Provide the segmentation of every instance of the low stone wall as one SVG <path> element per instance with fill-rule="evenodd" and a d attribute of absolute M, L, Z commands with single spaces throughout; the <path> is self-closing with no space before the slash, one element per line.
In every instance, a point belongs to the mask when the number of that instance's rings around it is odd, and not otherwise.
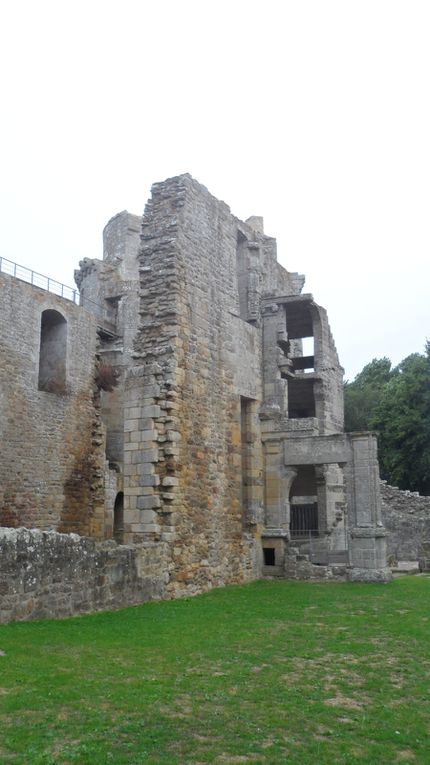
<path fill-rule="evenodd" d="M 283 575 L 290 579 L 306 581 L 346 581 L 348 577 L 348 567 L 345 561 L 345 565 L 317 565 L 311 562 L 308 554 L 302 554 L 299 548 L 291 546 L 288 550 L 285 559 L 285 563 Z M 266 573 L 268 573 L 266 566 Z"/>
<path fill-rule="evenodd" d="M 18 620 L 65 617 L 81 613 L 110 610 L 166 597 L 165 586 L 168 580 L 166 560 L 166 545 L 162 543 L 147 543 L 133 548 L 110 541 L 100 542 L 73 534 L 61 534 L 52 531 L 44 532 L 36 530 L 2 528 L 0 532 L 0 623 Z"/>
<path fill-rule="evenodd" d="M 417 560 L 419 556 L 419 551 L 422 541 L 430 539 L 430 497 L 421 496 L 417 493 L 408 491 L 402 491 L 381 481 L 382 515 L 383 523 L 388 533 L 387 540 L 387 547 L 388 557 L 392 556 L 398 560 Z"/>

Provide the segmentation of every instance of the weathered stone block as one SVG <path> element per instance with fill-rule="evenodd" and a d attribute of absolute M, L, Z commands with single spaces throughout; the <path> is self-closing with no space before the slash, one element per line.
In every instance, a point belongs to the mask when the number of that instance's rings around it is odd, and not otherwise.
<path fill-rule="evenodd" d="M 168 487 L 175 487 L 179 485 L 179 480 L 177 477 L 171 476 L 165 476 L 162 480 L 162 485 Z"/>
<path fill-rule="evenodd" d="M 147 449 L 138 451 L 139 457 L 139 463 L 153 463 L 158 462 L 159 456 L 159 452 L 157 448 L 152 449 Z"/>
<path fill-rule="evenodd" d="M 142 417 L 155 418 L 159 417 L 161 413 L 161 408 L 157 405 L 148 405 L 142 407 L 141 414 Z"/>
<path fill-rule="evenodd" d="M 147 496 L 142 496 L 137 498 L 137 505 L 138 509 L 142 509 L 157 508 L 161 506 L 161 498 L 157 495 L 151 495 Z"/>

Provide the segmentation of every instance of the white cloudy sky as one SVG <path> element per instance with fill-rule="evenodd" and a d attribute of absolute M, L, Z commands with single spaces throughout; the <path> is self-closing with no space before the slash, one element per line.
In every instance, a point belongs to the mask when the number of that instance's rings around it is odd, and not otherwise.
<path fill-rule="evenodd" d="M 101 229 L 111 216 L 122 209 L 141 214 L 152 182 L 187 171 L 228 203 L 236 216 L 264 215 L 266 232 L 278 238 L 278 259 L 290 270 L 307 274 L 306 290 L 327 308 L 341 359 L 350 380 L 371 358 L 388 355 L 395 364 L 411 352 L 420 351 L 429 336 L 430 208 L 430 3 L 426 0 L 246 0 L 152 0 L 54 0 L 3 0 L 0 11 L 1 118 L 0 123 L 0 255 L 70 284 L 80 258 L 101 256 Z"/>

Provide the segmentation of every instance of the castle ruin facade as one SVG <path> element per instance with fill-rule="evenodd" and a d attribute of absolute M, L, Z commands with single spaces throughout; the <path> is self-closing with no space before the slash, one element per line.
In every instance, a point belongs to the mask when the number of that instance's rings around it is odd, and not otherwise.
<path fill-rule="evenodd" d="M 107 568 L 116 582 L 100 600 L 69 608 L 69 612 L 139 601 L 148 597 L 175 597 L 264 576 L 346 576 L 358 581 L 388 581 L 385 532 L 382 524 L 376 440 L 372 433 L 343 433 L 343 375 L 325 312 L 308 293 L 303 294 L 304 276 L 286 271 L 277 261 L 276 240 L 264 234 L 262 218 L 253 217 L 243 222 L 187 174 L 154 185 L 142 219 L 123 211 L 105 227 L 103 260 L 85 259 L 75 274 L 80 303 L 21 280 L 18 275 L 1 273 L 0 420 L 2 451 L 0 470 L 0 537 L 12 557 L 19 543 L 17 528 L 34 529 L 32 541 L 40 556 L 60 561 L 55 546 L 60 538 L 64 556 L 74 555 L 74 570 L 81 572 L 78 548 Z M 33 594 L 29 615 L 47 614 L 40 597 Z M 4 620 L 14 617 L 11 592 L 7 591 Z"/>

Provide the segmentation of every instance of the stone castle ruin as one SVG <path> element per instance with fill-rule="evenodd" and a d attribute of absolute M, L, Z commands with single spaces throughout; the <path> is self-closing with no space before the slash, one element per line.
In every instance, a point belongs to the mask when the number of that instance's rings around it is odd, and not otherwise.
<path fill-rule="evenodd" d="M 0 620 L 62 615 L 202 592 L 215 586 L 248 581 L 262 576 L 317 577 L 349 576 L 350 580 L 387 582 L 392 576 L 386 562 L 386 535 L 382 521 L 376 439 L 372 433 L 343 433 L 343 375 L 325 312 L 308 293 L 303 294 L 304 276 L 286 271 L 277 261 L 276 240 L 264 234 L 262 218 L 252 217 L 243 223 L 188 174 L 155 184 L 142 218 L 123 211 L 105 227 L 103 260 L 85 258 L 75 276 L 80 293 L 56 294 L 19 278 L 19 273 L 1 273 L 0 426 L 2 437 L 0 481 Z"/>

